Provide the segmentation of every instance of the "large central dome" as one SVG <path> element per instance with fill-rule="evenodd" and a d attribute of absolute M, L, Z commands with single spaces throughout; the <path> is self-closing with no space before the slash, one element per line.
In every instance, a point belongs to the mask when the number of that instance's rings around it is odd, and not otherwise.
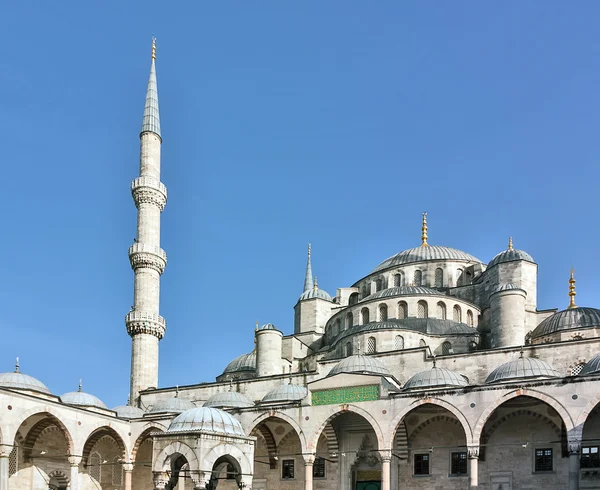
<path fill-rule="evenodd" d="M 465 261 L 477 263 L 482 263 L 479 259 L 465 252 L 453 248 L 442 246 L 435 246 L 427 245 L 417 247 L 400 252 L 387 259 L 376 267 L 372 272 L 374 273 L 392 267 L 412 263 L 425 261 L 444 260 L 452 260 Z"/>

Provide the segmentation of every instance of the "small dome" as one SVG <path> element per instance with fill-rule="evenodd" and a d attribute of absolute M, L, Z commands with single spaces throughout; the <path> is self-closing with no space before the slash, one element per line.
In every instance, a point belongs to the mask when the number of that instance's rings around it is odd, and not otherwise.
<path fill-rule="evenodd" d="M 317 298 L 322 299 L 328 301 L 332 301 L 332 297 L 324 290 L 317 288 L 312 288 L 304 292 L 303 292 L 298 301 L 300 301 Z"/>
<path fill-rule="evenodd" d="M 544 361 L 538 359 L 527 357 L 521 357 L 517 359 L 506 363 L 493 370 L 486 380 L 486 384 L 518 379 L 522 379 L 544 377 L 549 378 L 560 377 L 560 374 L 550 365 Z"/>
<path fill-rule="evenodd" d="M 186 411 L 177 416 L 171 423 L 167 431 L 168 432 L 206 431 L 220 434 L 245 436 L 245 433 L 240 422 L 227 412 L 215 408 L 203 407 L 198 407 Z"/>
<path fill-rule="evenodd" d="M 417 262 L 437 260 L 436 261 L 450 260 L 455 261 L 464 261 L 478 263 L 482 263 L 479 259 L 467 253 L 453 248 L 442 246 L 421 246 L 403 251 L 387 259 L 375 268 L 372 272 L 373 273 L 387 269 L 391 267 Z"/>
<path fill-rule="evenodd" d="M 40 381 L 26 374 L 20 373 L 19 369 L 18 358 L 16 367 L 14 372 L 0 373 L 0 387 L 18 390 L 36 391 L 47 394 L 51 394 L 50 390 Z"/>
<path fill-rule="evenodd" d="M 579 376 L 587 375 L 596 374 L 600 373 L 600 355 L 597 355 L 587 362 L 582 369 L 579 374 Z"/>
<path fill-rule="evenodd" d="M 88 407 L 95 407 L 107 409 L 106 405 L 99 399 L 93 395 L 83 392 L 81 383 L 80 382 L 78 391 L 74 392 L 64 393 L 60 398 L 63 403 L 69 405 Z"/>
<path fill-rule="evenodd" d="M 279 329 L 277 327 L 270 323 L 267 323 L 258 328 L 258 331 L 269 330 L 274 330 L 279 331 Z"/>
<path fill-rule="evenodd" d="M 403 286 L 399 287 L 394 287 L 379 291 L 372 294 L 362 299 L 361 302 L 382 298 L 404 295 L 443 295 L 438 291 L 427 287 L 419 286 Z"/>
<path fill-rule="evenodd" d="M 376 374 L 385 376 L 389 376 L 391 374 L 385 365 L 379 360 L 370 356 L 360 355 L 352 355 L 342 360 L 332 368 L 327 376 L 333 376 L 342 373 L 354 373 L 358 374 L 362 373 L 367 374 Z"/>
<path fill-rule="evenodd" d="M 444 368 L 435 367 L 418 373 L 412 376 L 405 384 L 403 389 L 406 390 L 422 389 L 427 388 L 456 387 L 467 386 L 468 382 L 465 377 L 457 373 Z"/>
<path fill-rule="evenodd" d="M 508 249 L 496 255 L 488 264 L 487 269 L 489 269 L 498 264 L 506 262 L 522 260 L 530 262 L 535 264 L 535 262 L 531 255 L 524 251 L 515 249 Z"/>
<path fill-rule="evenodd" d="M 244 408 L 254 406 L 254 403 L 244 395 L 235 391 L 226 391 L 212 395 L 203 405 L 203 407 L 216 408 L 222 409 L 223 408 Z"/>
<path fill-rule="evenodd" d="M 600 310 L 594 308 L 582 307 L 576 307 L 560 311 L 552 315 L 544 320 L 533 330 L 532 335 L 533 339 L 548 335 L 560 331 L 593 327 L 600 327 Z"/>
<path fill-rule="evenodd" d="M 237 357 L 232 361 L 228 364 L 223 373 L 223 374 L 244 371 L 256 371 L 256 354 L 253 350 L 253 352 L 246 354 L 241 355 Z"/>
<path fill-rule="evenodd" d="M 281 385 L 268 392 L 262 399 L 262 403 L 291 402 L 299 401 L 305 398 L 308 394 L 308 390 L 306 387 L 290 383 L 290 384 Z"/>
<path fill-rule="evenodd" d="M 512 290 L 524 291 L 523 289 L 511 283 L 507 283 L 498 286 L 491 291 L 490 295 L 498 292 Z"/>
<path fill-rule="evenodd" d="M 175 397 L 158 400 L 154 405 L 149 411 L 148 414 L 163 413 L 181 413 L 188 410 L 192 409 L 196 407 L 191 401 L 175 396 Z"/>
<path fill-rule="evenodd" d="M 145 413 L 143 410 L 137 407 L 129 405 L 122 406 L 118 406 L 112 409 L 117 413 L 117 417 L 125 419 L 130 419 L 141 418 Z"/>

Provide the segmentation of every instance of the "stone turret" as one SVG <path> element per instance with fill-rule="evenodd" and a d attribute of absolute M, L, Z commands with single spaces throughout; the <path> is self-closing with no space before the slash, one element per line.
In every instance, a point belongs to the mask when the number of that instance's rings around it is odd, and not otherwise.
<path fill-rule="evenodd" d="M 259 328 L 255 331 L 256 345 L 256 374 L 258 377 L 282 374 L 282 340 L 283 334 L 273 325 L 269 323 Z"/>
<path fill-rule="evenodd" d="M 166 321 L 159 313 L 160 291 L 160 277 L 165 269 L 167 258 L 165 251 L 160 246 L 160 219 L 167 200 L 167 189 L 160 180 L 161 154 L 161 135 L 155 63 L 156 53 L 156 45 L 153 39 L 151 65 L 140 137 L 140 176 L 132 182 L 131 189 L 133 200 L 138 210 L 137 233 L 133 243 L 129 249 L 129 258 L 134 274 L 134 296 L 133 305 L 125 320 L 128 334 L 132 337 L 130 404 L 137 405 L 140 390 L 157 387 L 158 383 L 158 342 L 165 335 Z"/>
<path fill-rule="evenodd" d="M 490 347 L 495 348 L 524 345 L 525 341 L 525 332 L 526 305 L 527 291 L 510 283 L 499 286 L 490 296 L 490 322 L 491 340 Z"/>

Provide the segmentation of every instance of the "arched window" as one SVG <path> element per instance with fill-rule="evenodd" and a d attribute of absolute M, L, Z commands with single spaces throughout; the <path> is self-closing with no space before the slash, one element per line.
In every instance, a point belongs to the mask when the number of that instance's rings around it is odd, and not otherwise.
<path fill-rule="evenodd" d="M 346 357 L 351 356 L 353 352 L 352 345 L 352 343 L 351 342 L 347 342 L 345 346 L 345 353 Z"/>
<path fill-rule="evenodd" d="M 376 291 L 381 291 L 383 288 L 383 283 L 382 279 L 378 279 L 375 281 L 375 285 Z"/>
<path fill-rule="evenodd" d="M 388 317 L 388 309 L 386 304 L 380 304 L 378 308 L 378 321 L 383 322 L 383 321 L 387 321 Z"/>
<path fill-rule="evenodd" d="M 367 340 L 367 354 L 372 354 L 376 353 L 376 341 L 375 337 L 369 337 Z"/>
<path fill-rule="evenodd" d="M 471 327 L 475 326 L 474 325 L 474 320 L 473 313 L 471 310 L 467 310 L 467 325 Z"/>
<path fill-rule="evenodd" d="M 420 270 L 416 270 L 414 273 L 414 278 L 413 280 L 414 286 L 422 286 L 422 273 Z"/>
<path fill-rule="evenodd" d="M 350 311 L 346 316 L 345 328 L 348 329 L 352 327 L 353 325 L 353 315 Z"/>
<path fill-rule="evenodd" d="M 358 303 L 358 293 L 354 292 L 356 293 L 352 293 L 349 297 L 349 305 L 354 305 Z"/>
<path fill-rule="evenodd" d="M 420 318 L 428 318 L 428 306 L 426 302 L 424 301 L 419 301 L 417 305 L 417 317 Z"/>
<path fill-rule="evenodd" d="M 461 287 L 463 279 L 462 274 L 463 276 L 463 271 L 462 269 L 458 269 L 456 272 L 456 285 Z"/>
<path fill-rule="evenodd" d="M 17 473 L 19 469 L 19 447 L 18 442 L 15 441 L 15 444 L 12 449 L 9 456 L 9 477 Z"/>
<path fill-rule="evenodd" d="M 435 271 L 435 287 L 439 288 L 443 287 L 443 271 L 441 268 L 437 268 Z"/>
<path fill-rule="evenodd" d="M 395 350 L 400 350 L 404 349 L 404 339 L 401 335 L 397 335 L 395 338 L 394 344 Z"/>
<path fill-rule="evenodd" d="M 121 463 L 121 458 L 117 456 L 112 460 L 112 485 L 117 486 L 121 486 L 123 481 L 123 467 Z"/>
<path fill-rule="evenodd" d="M 101 477 L 101 458 L 100 453 L 94 452 L 89 456 L 88 463 L 88 470 L 90 477 L 91 477 L 100 483 Z"/>
<path fill-rule="evenodd" d="M 446 306 L 444 302 L 441 301 L 437 303 L 437 317 L 440 319 L 446 320 L 447 319 L 447 315 Z"/>
<path fill-rule="evenodd" d="M 404 319 L 408 317 L 408 310 L 407 303 L 401 300 L 398 304 L 397 318 L 400 319 Z"/>
<path fill-rule="evenodd" d="M 424 339 L 420 339 L 419 344 L 420 347 L 425 347 L 426 345 L 426 343 Z"/>
<path fill-rule="evenodd" d="M 453 353 L 451 343 L 447 341 L 445 341 L 442 345 L 442 355 L 447 355 Z"/>
<path fill-rule="evenodd" d="M 365 325 L 365 324 L 369 323 L 369 311 L 366 307 L 361 310 L 361 325 Z"/>
<path fill-rule="evenodd" d="M 394 276 L 394 285 L 395 287 L 399 287 L 403 286 L 404 281 L 403 278 L 403 274 L 401 273 L 396 273 Z"/>
<path fill-rule="evenodd" d="M 333 335 L 334 337 L 338 335 L 340 335 L 339 334 L 341 330 L 341 320 L 339 319 L 337 319 L 334 325 Z"/>
<path fill-rule="evenodd" d="M 366 285 L 363 285 L 362 290 L 362 297 L 363 299 L 368 296 L 367 288 Z"/>
<path fill-rule="evenodd" d="M 461 309 L 459 305 L 455 305 L 453 309 L 453 320 L 456 322 L 462 322 L 462 314 Z"/>

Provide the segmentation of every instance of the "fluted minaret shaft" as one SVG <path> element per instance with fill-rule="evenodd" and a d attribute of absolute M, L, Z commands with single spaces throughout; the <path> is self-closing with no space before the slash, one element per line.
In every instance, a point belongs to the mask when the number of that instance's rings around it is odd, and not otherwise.
<path fill-rule="evenodd" d="M 159 315 L 160 291 L 160 277 L 166 265 L 166 254 L 160 247 L 160 219 L 167 200 L 166 187 L 160 182 L 161 150 L 161 138 L 155 63 L 155 43 L 153 42 L 152 60 L 140 137 L 140 176 L 131 183 L 131 191 L 138 213 L 136 238 L 129 250 L 129 258 L 134 274 L 134 294 L 133 307 L 126 317 L 127 330 L 132 339 L 130 403 L 137 406 L 140 391 L 158 386 L 158 342 L 163 337 L 166 327 L 165 319 Z"/>

